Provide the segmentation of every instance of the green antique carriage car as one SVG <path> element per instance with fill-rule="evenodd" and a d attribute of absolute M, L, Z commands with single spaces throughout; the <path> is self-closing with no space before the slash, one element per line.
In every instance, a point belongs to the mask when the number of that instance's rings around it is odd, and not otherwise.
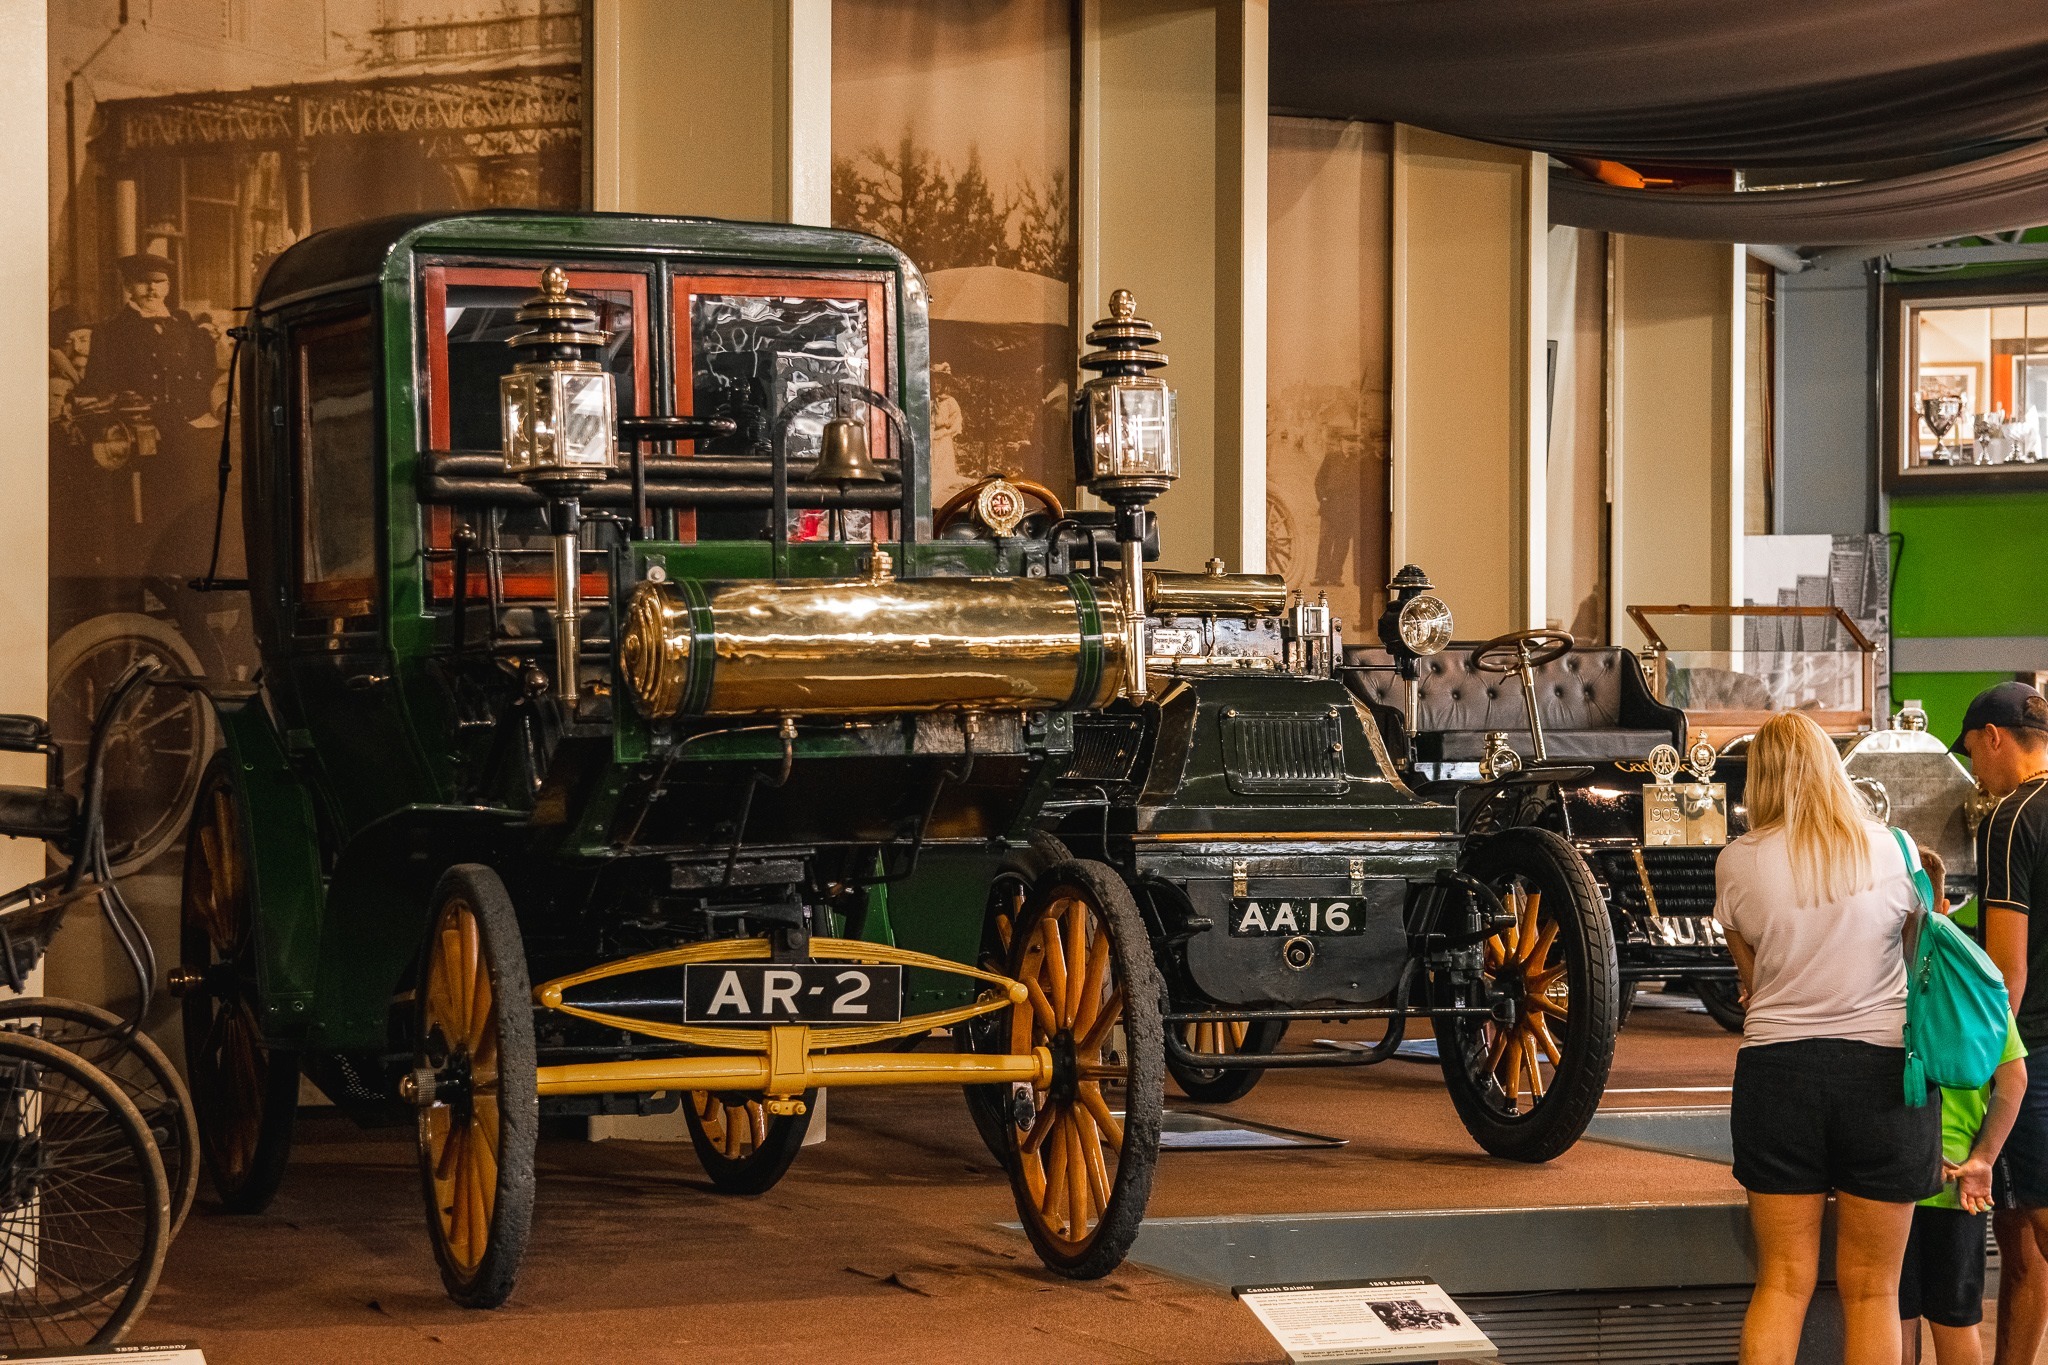
<path fill-rule="evenodd" d="M 1538 1160 L 1576 1138 L 1611 1055 L 1613 964 L 1603 916 L 1504 864 L 1470 876 L 1452 813 L 1407 791 L 1331 672 L 1342 656 L 1333 623 L 1288 604 L 1276 579 L 1149 570 L 1158 529 L 1145 505 L 1178 473 L 1172 391 L 1148 372 L 1165 362 L 1125 294 L 1095 328 L 1074 415 L 1078 478 L 1112 507 L 1069 512 L 1050 489 L 996 475 L 934 512 L 929 498 L 927 299 L 916 267 L 878 239 L 825 229 L 626 216 L 499 213 L 377 221 L 311 236 L 271 264 L 243 335 L 237 389 L 248 585 L 263 665 L 256 687 L 213 694 L 225 746 L 203 778 L 187 842 L 178 992 L 207 1171 L 228 1208 L 261 1209 L 283 1179 L 301 1075 L 358 1120 L 414 1122 L 429 1232 L 450 1296 L 483 1307 L 509 1294 L 530 1223 L 541 1117 L 681 1111 L 716 1188 L 758 1194 L 789 1168 L 824 1086 L 963 1085 L 1040 1258 L 1069 1277 L 1104 1275 L 1129 1249 L 1152 1186 L 1169 1054 L 1183 1074 L 1267 1061 L 1248 1034 L 1285 1018 L 1433 1018 L 1461 1114 L 1490 1149 Z M 1302 899 L 1245 933 L 1245 903 Z"/>
<path fill-rule="evenodd" d="M 1080 580 L 995 542 L 935 542 L 918 441 L 928 424 L 924 285 L 901 252 L 852 233 L 694 221 L 514 214 L 378 221 L 316 235 L 268 270 L 244 335 L 239 387 L 248 583 L 264 663 L 259 687 L 214 695 L 226 746 L 205 776 L 188 840 L 178 972 L 207 1168 L 226 1206 L 260 1209 L 283 1178 L 301 1073 L 358 1119 L 417 1117 L 427 1223 L 451 1295 L 491 1305 L 509 1293 L 529 1221 L 540 1116 L 673 1111 L 680 1103 L 710 1178 L 725 1191 L 765 1190 L 796 1154 L 819 1086 L 985 1083 L 1023 1086 L 1029 1151 L 1009 1164 L 1029 1233 L 1051 1266 L 1077 1277 L 1105 1273 L 1128 1248 L 1149 1190 L 1162 1090 L 1156 972 L 1127 896 L 1103 869 L 1071 861 L 1033 887 L 999 971 L 980 966 L 995 845 L 1027 817 L 1072 745 L 1069 711 L 1104 699 L 1121 679 L 1116 615 Z M 956 1052 L 905 1050 L 920 1035 L 1000 1013 L 1001 1044 Z M 549 464 L 549 476 L 522 479 L 506 456 Z M 615 479 L 616 442 L 640 447 Z"/>

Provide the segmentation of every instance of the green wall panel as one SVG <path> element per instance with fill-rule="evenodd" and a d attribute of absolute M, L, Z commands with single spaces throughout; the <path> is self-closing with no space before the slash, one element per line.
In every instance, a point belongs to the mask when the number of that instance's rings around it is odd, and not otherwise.
<path fill-rule="evenodd" d="M 2048 635 L 2048 492 L 1896 495 L 1890 502 L 1890 529 L 1903 535 L 1902 555 L 1893 594 L 1893 631 L 1900 637 L 2009 636 Z"/>

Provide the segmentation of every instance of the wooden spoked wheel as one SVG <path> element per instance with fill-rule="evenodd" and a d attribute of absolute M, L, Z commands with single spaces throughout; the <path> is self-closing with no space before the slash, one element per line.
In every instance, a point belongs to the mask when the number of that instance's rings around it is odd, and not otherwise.
<path fill-rule="evenodd" d="M 1509 1106 L 1517 1109 L 1540 1101 L 1548 1091 L 1548 1077 L 1562 1061 L 1563 1053 L 1557 1035 L 1570 1018 L 1570 986 L 1559 938 L 1561 926 L 1555 917 L 1541 914 L 1542 890 L 1518 875 L 1503 886 L 1503 903 L 1515 920 L 1512 925 L 1488 939 L 1485 945 L 1487 976 L 1493 992 L 1514 996 L 1521 1005 L 1511 1023 L 1488 1023 L 1487 1068 Z"/>
<path fill-rule="evenodd" d="M 1179 1025 L 1182 1044 L 1191 1052 L 1204 1055 L 1267 1054 L 1277 1050 L 1286 1032 L 1286 1021 L 1237 1021 L 1200 1021 Z M 1257 1084 L 1264 1074 L 1262 1067 L 1204 1068 L 1186 1065 L 1168 1052 L 1166 1062 L 1168 1073 L 1187 1097 L 1206 1103 L 1226 1103 L 1241 1098 Z"/>
<path fill-rule="evenodd" d="M 1054 1059 L 1049 1084 L 1032 1088 L 1029 1122 L 1014 1108 L 1006 1127 L 1013 1191 L 1026 1232 L 1049 1269 L 1074 1278 L 1099 1278 L 1120 1263 L 1137 1233 L 1156 1166 L 1164 1087 L 1160 982 L 1139 913 L 1119 875 L 1102 863 L 1070 858 L 1043 873 L 1009 928 L 1009 975 L 1027 985 L 1029 1003 L 1009 1009 L 1012 1054 L 1047 1048 Z"/>
<path fill-rule="evenodd" d="M 1583 860 L 1567 841 L 1550 831 L 1517 827 L 1477 841 L 1463 869 L 1492 888 L 1513 921 L 1484 942 L 1484 971 L 1476 991 L 1436 988 L 1435 1002 L 1491 1006 L 1492 1017 L 1446 1016 L 1436 1021 L 1440 1058 L 1454 1104 L 1474 1138 L 1493 1155 L 1527 1161 L 1547 1161 L 1575 1143 L 1597 1107 L 1613 1055 L 1620 989 L 1611 926 L 1602 898 Z"/>
<path fill-rule="evenodd" d="M 496 1307 L 509 1297 L 529 1233 L 535 1181 L 534 1154 L 538 1117 L 531 996 L 516 916 L 502 881 L 487 867 L 471 864 L 449 869 L 435 891 L 433 919 L 420 974 L 416 1066 L 405 1087 L 419 1109 L 418 1150 L 429 1231 L 448 1295 L 464 1307 Z"/>
<path fill-rule="evenodd" d="M 1008 972 L 1012 933 L 1041 877 L 1072 856 L 1063 843 L 1051 835 L 1040 833 L 1028 845 L 1008 851 L 991 883 L 985 909 L 980 965 L 993 972 Z M 994 1159 L 1007 1168 L 1016 1155 L 1011 1120 L 1029 1101 L 1016 1086 L 997 1084 L 964 1086 L 964 1096 L 976 1130 Z M 965 1050 L 1006 1053 L 1011 1045 L 1010 1014 L 1006 1011 L 978 1017 L 957 1028 L 956 1036 Z"/>
<path fill-rule="evenodd" d="M 294 1054 L 265 1043 L 258 1010 L 254 895 L 232 767 L 224 753 L 213 760 L 202 780 L 187 837 L 181 899 L 181 965 L 179 974 L 186 1069 L 203 1164 L 223 1206 L 232 1213 L 255 1213 L 267 1207 L 280 1185 L 289 1156 L 297 1102 L 299 1068 Z"/>
<path fill-rule="evenodd" d="M 802 1115 L 781 1116 L 769 1113 L 761 1097 L 700 1091 L 687 1095 L 686 1120 L 699 1161 L 717 1192 L 738 1195 L 758 1195 L 773 1187 L 788 1170 L 802 1146 L 816 1103 L 816 1090 L 802 1095 L 805 1109 Z"/>
<path fill-rule="evenodd" d="M 111 1012 L 83 1002 L 49 997 L 21 997 L 0 1001 L 0 1032 L 24 1032 L 60 1046 L 97 1068 L 124 1093 L 146 1123 L 164 1166 L 171 1202 L 171 1236 L 175 1236 L 193 1204 L 200 1176 L 200 1140 L 190 1093 L 168 1057 L 147 1033 L 129 1029 L 123 1020 Z"/>

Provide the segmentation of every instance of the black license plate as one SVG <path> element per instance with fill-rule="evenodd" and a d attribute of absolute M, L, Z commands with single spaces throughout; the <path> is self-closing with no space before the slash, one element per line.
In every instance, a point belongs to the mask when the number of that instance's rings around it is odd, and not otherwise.
<path fill-rule="evenodd" d="M 1365 930 L 1366 899 L 1349 897 L 1238 897 L 1231 900 L 1230 933 L 1234 936 L 1289 936 L 1309 934 L 1328 935 L 1362 934 Z"/>
<path fill-rule="evenodd" d="M 900 1022 L 902 1015 L 902 967 L 893 965 L 840 964 L 689 964 L 684 967 L 684 1022 L 694 1024 L 867 1024 Z"/>

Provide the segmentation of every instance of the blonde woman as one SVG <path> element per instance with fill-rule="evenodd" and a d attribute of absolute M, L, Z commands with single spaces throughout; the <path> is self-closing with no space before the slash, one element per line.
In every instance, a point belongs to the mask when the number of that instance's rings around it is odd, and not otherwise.
<path fill-rule="evenodd" d="M 1757 1281 L 1742 1333 L 1741 1365 L 1792 1365 L 1817 1274 L 1824 1206 L 1830 1192 L 1837 1198 L 1836 1279 L 1845 1316 L 1845 1365 L 1899 1365 L 1902 1350 L 1896 1311 L 1899 1273 L 1916 1201 L 1941 1189 L 1940 1105 L 1903 1103 L 1903 1026 L 1907 993 L 1901 930 L 1917 902 L 1904 855 L 1887 827 L 1867 818 L 1831 740 L 1806 716 L 1790 712 L 1770 718 L 1749 746 L 1746 797 L 1752 830 L 1726 847 L 1716 864 L 1717 910 L 1741 976 L 1748 1008 L 1733 1090 L 1734 1175 L 1747 1191 L 1758 1257 Z"/>

